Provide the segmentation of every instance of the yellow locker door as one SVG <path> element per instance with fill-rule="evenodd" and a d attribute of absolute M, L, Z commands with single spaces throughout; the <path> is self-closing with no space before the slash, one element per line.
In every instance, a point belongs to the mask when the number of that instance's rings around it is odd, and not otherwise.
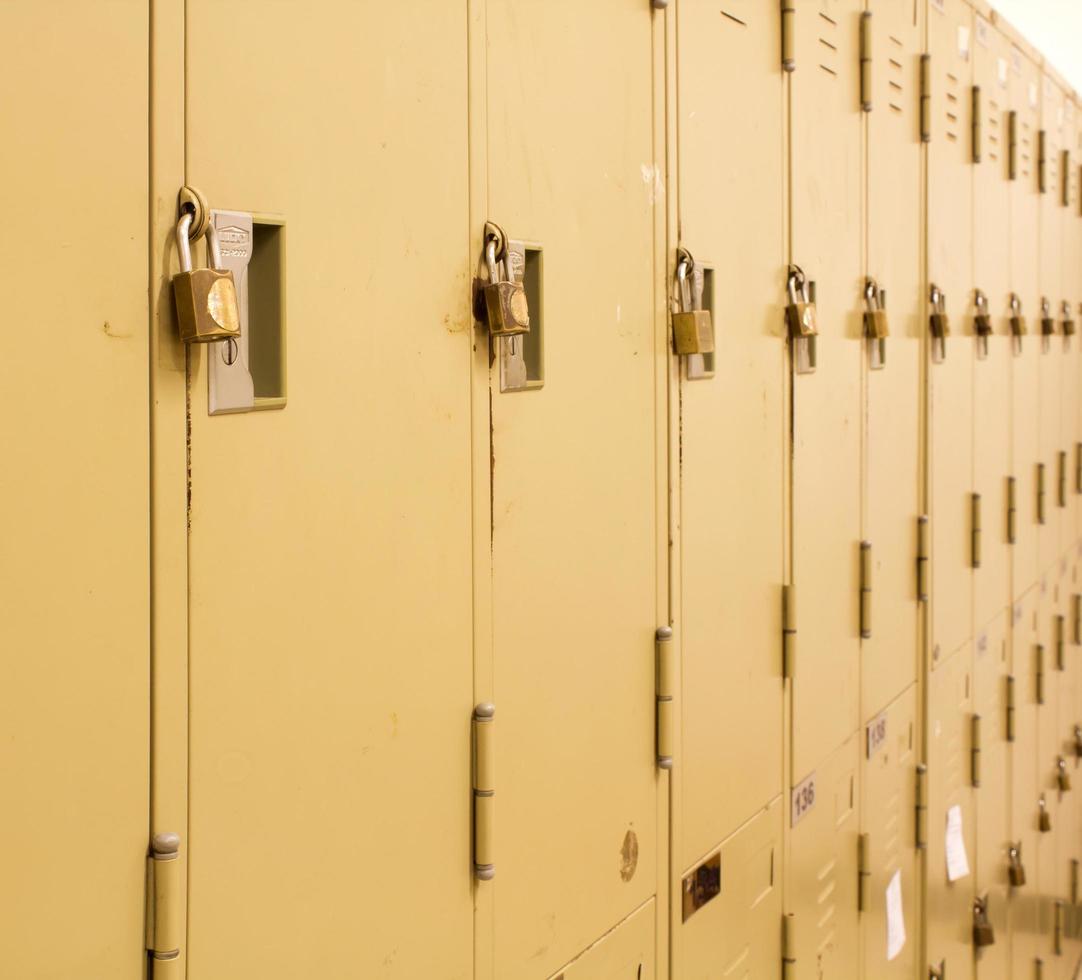
<path fill-rule="evenodd" d="M 715 353 L 679 358 L 681 438 L 679 449 L 680 509 L 682 688 L 679 762 L 672 774 L 676 805 L 673 812 L 674 886 L 742 824 L 782 793 L 783 703 L 780 588 L 784 578 L 784 448 L 786 373 L 778 284 L 784 262 L 782 69 L 777 55 L 781 7 L 754 0 L 730 0 L 721 12 L 710 0 L 685 0 L 676 7 L 679 53 L 678 76 L 679 195 L 681 242 L 705 268 L 715 327 Z M 686 973 L 716 971 L 726 950 L 721 942 L 700 946 L 674 909 L 674 963 Z M 773 949 L 780 964 L 780 935 L 773 923 Z M 697 933 L 709 917 L 705 911 L 696 919 Z"/>
<path fill-rule="evenodd" d="M 814 373 L 794 373 L 792 392 L 792 514 L 793 566 L 799 645 L 793 691 L 793 766 L 796 773 L 811 771 L 857 730 L 859 722 L 859 635 L 858 582 L 861 488 L 861 252 L 863 209 L 861 187 L 862 124 L 859 93 L 859 43 L 861 4 L 858 0 L 816 0 L 798 6 L 794 19 L 796 68 L 790 77 L 791 242 L 793 260 L 816 285 L 819 332 Z"/>
<path fill-rule="evenodd" d="M 3 870 L 0 888 L 0 974 L 37 980 L 86 977 L 134 980 L 144 975 L 143 904 L 149 809 L 149 459 L 147 288 L 148 18 L 146 3 L 45 5 L 25 0 L 4 4 L 0 41 L 0 82 L 7 94 L 0 104 L 3 229 L 0 240 L 5 286 L 5 345 L 1 364 L 5 458 L 0 490 L 5 515 L 0 575 L 5 601 L 0 633 L 4 667 L 0 681 Z"/>
<path fill-rule="evenodd" d="M 790 799 L 789 864 L 787 874 L 790 916 L 786 957 L 794 962 L 785 980 L 858 976 L 860 968 L 858 910 L 859 792 L 861 734 L 856 733 L 794 787 Z"/>
<path fill-rule="evenodd" d="M 467 245 L 467 22 L 452 5 L 363 5 L 327 0 L 303 15 L 295 4 L 252 5 L 242 0 L 187 0 L 187 177 L 215 207 L 256 213 L 249 240 L 241 219 L 223 229 L 223 256 L 252 246 L 248 296 L 255 391 L 262 411 L 210 416 L 208 389 L 224 353 L 214 346 L 190 350 L 190 881 L 188 978 L 469 977 L 473 971 L 473 900 L 469 870 L 469 725 L 472 691 L 469 282 L 475 260 Z M 260 373 L 254 358 L 270 350 L 284 319 L 287 401 L 278 370 Z"/>
<path fill-rule="evenodd" d="M 922 154 L 919 133 L 920 56 L 923 39 L 923 6 L 907 0 L 876 0 L 870 4 L 871 110 L 867 115 L 867 277 L 884 290 L 890 330 L 884 367 L 875 367 L 873 341 L 865 338 L 864 538 L 871 546 L 872 574 L 871 619 L 861 643 L 861 717 L 865 724 L 917 678 L 918 610 L 914 570 L 916 519 L 920 511 L 920 363 L 925 305 L 922 301 L 922 209 L 914 205 L 922 196 Z"/>
<path fill-rule="evenodd" d="M 978 977 L 999 980 L 1010 975 L 1011 954 L 1008 920 L 1008 904 L 1010 896 L 1009 861 L 1011 849 L 1010 802 L 1011 798 L 1008 731 L 1009 611 L 1005 610 L 978 632 L 974 646 L 974 712 L 971 722 L 970 742 L 972 783 L 976 786 L 976 829 L 975 888 L 994 930 L 994 944 L 975 949 Z"/>
<path fill-rule="evenodd" d="M 1038 536 L 1037 464 L 1040 458 L 1039 421 L 1041 353 L 1040 322 L 1040 283 L 1038 154 L 1040 69 L 1019 37 L 1012 32 L 1009 59 L 1010 113 L 1008 120 L 1008 157 L 1013 165 L 1010 195 L 1009 287 L 1018 304 L 1016 315 L 1024 320 L 1027 335 L 1012 338 L 1011 379 L 1012 448 L 1011 456 L 1014 502 L 1014 543 L 1012 547 L 1012 601 L 1017 601 L 1036 585 L 1039 577 Z M 1010 30 L 997 20 L 1000 30 Z"/>
<path fill-rule="evenodd" d="M 863 976 L 869 978 L 912 978 L 919 960 L 920 926 L 917 890 L 919 886 L 915 820 L 917 743 L 917 686 L 913 684 L 865 725 L 861 753 L 862 832 L 860 846 L 860 889 Z"/>
<path fill-rule="evenodd" d="M 1007 696 L 1010 724 L 1014 730 L 1010 753 L 1010 839 L 1016 851 L 1008 854 L 1022 870 L 1026 881 L 1010 888 L 1009 915 L 1010 921 L 1012 976 L 1027 977 L 1034 973 L 1034 963 L 1041 951 L 1039 937 L 1041 890 L 1038 855 L 1043 834 L 1039 832 L 1038 817 L 1039 782 L 1037 773 L 1039 693 L 1038 670 L 1040 653 L 1038 627 L 1039 605 L 1039 586 L 1034 586 L 1014 604 L 1012 611 L 1011 646 L 1011 669 Z"/>
<path fill-rule="evenodd" d="M 971 521 L 974 553 L 974 626 L 986 624 L 1010 605 L 1010 558 L 1008 538 L 1008 485 L 1011 445 L 1011 352 L 1009 331 L 1009 210 L 1008 111 L 1007 89 L 1009 53 L 1006 40 L 992 28 L 990 7 L 982 3 L 974 16 L 972 109 L 978 113 L 970 136 L 974 166 L 973 244 L 974 250 L 974 302 L 978 290 L 984 301 L 972 307 L 979 316 L 987 316 L 991 335 L 975 338 L 973 429 L 974 451 L 974 492 Z"/>
<path fill-rule="evenodd" d="M 967 643 L 938 665 L 938 669 L 929 677 L 927 698 L 928 782 L 925 923 L 928 964 L 937 967 L 943 962 L 950 980 L 973 977 L 973 903 L 977 894 L 974 870 L 977 817 L 974 792 L 971 786 L 971 729 L 973 709 L 971 644 Z"/>
<path fill-rule="evenodd" d="M 1040 221 L 1040 267 L 1041 319 L 1047 318 L 1053 335 L 1041 336 L 1042 352 L 1039 362 L 1039 464 L 1044 493 L 1043 518 L 1039 533 L 1039 561 L 1042 576 L 1052 570 L 1065 545 L 1064 501 L 1061 495 L 1061 481 L 1064 477 L 1063 386 L 1064 358 L 1059 311 L 1063 287 L 1063 220 L 1062 189 L 1065 176 L 1061 154 L 1065 147 L 1065 92 L 1052 76 L 1044 74 L 1042 78 L 1041 125 L 1039 143 Z"/>
<path fill-rule="evenodd" d="M 487 79 L 487 214 L 511 235 L 542 249 L 534 324 L 543 348 L 543 386 L 503 391 L 497 361 L 491 373 L 491 526 L 493 691 L 498 713 L 496 855 L 494 935 L 483 928 L 480 941 L 494 948 L 495 977 L 546 976 L 593 943 L 652 897 L 666 842 L 658 840 L 654 670 L 659 584 L 658 487 L 657 413 L 665 404 L 654 270 L 655 201 L 661 206 L 661 178 L 654 171 L 652 15 L 649 5 L 612 0 L 523 4 L 516 0 L 489 0 L 485 6 L 484 72 Z"/>
<path fill-rule="evenodd" d="M 966 0 L 932 0 L 928 8 L 928 67 L 931 98 L 929 109 L 927 254 L 929 297 L 933 288 L 943 295 L 952 333 L 944 342 L 941 361 L 934 342 L 930 344 L 928 445 L 932 564 L 931 640 L 934 666 L 958 648 L 971 636 L 972 595 L 971 542 L 973 401 L 972 278 L 972 168 L 970 147 L 973 13 Z"/>

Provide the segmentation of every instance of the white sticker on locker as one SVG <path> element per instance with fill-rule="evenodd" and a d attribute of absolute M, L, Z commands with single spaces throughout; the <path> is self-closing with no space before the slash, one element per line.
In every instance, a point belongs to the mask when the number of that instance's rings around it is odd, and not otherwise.
<path fill-rule="evenodd" d="M 997 65 L 998 80 L 1000 85 L 1006 87 L 1008 80 L 1008 64 L 1005 58 L 999 58 Z"/>
<path fill-rule="evenodd" d="M 1038 105 L 1038 88 L 1036 82 L 1030 82 L 1028 93 L 1029 99 L 1029 104 L 1031 108 L 1036 108 Z"/>
<path fill-rule="evenodd" d="M 906 934 L 904 918 L 901 877 L 900 870 L 896 870 L 889 883 L 886 890 L 887 946 L 887 961 L 893 960 L 900 954 L 906 943 Z"/>
<path fill-rule="evenodd" d="M 968 61 L 970 50 L 970 31 L 968 27 L 964 25 L 959 25 L 958 30 L 958 53 L 963 60 Z"/>
<path fill-rule="evenodd" d="M 947 873 L 948 880 L 952 882 L 968 876 L 970 872 L 964 839 L 962 815 L 962 810 L 958 804 L 948 809 L 945 844 Z"/>

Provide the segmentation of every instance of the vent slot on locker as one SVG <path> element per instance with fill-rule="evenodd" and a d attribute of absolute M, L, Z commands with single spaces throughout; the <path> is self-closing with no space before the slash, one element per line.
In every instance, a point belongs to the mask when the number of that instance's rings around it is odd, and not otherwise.
<path fill-rule="evenodd" d="M 1031 157 L 1032 153 L 1031 130 L 1029 123 L 1023 120 L 1020 158 L 1022 162 L 1022 174 L 1026 177 L 1031 177 Z"/>
<path fill-rule="evenodd" d="M 253 223 L 253 248 L 248 270 L 249 312 L 249 369 L 254 386 L 255 408 L 281 408 L 286 403 L 285 364 L 284 223 L 256 218 Z"/>
<path fill-rule="evenodd" d="M 946 123 L 946 137 L 953 142 L 957 142 L 960 123 L 961 106 L 958 94 L 959 78 L 953 74 L 947 71 L 945 91 L 947 106 L 945 111 Z"/>
<path fill-rule="evenodd" d="M 903 41 L 889 34 L 889 39 L 892 46 L 890 55 L 888 59 L 888 73 L 887 77 L 889 92 L 888 105 L 892 111 L 904 115 L 904 69 L 903 65 L 904 47 Z"/>
<path fill-rule="evenodd" d="M 500 358 L 500 383 L 502 392 L 537 390 L 544 386 L 544 314 L 543 291 L 543 248 L 540 244 L 509 240 L 508 246 L 515 269 L 515 276 L 521 278 L 525 290 L 529 312 L 530 328 L 528 333 L 499 338 Z"/>
<path fill-rule="evenodd" d="M 1000 107 L 998 101 L 989 97 L 987 117 L 988 131 L 987 137 L 989 145 L 988 155 L 991 160 L 998 161 L 1000 157 L 999 146 L 1001 141 L 1000 132 Z"/>
<path fill-rule="evenodd" d="M 837 22 L 820 10 L 819 17 L 820 34 L 818 38 L 819 67 L 833 77 L 838 77 L 838 55 Z"/>
<path fill-rule="evenodd" d="M 686 380 L 699 380 L 711 378 L 715 375 L 716 350 L 708 353 L 686 355 L 683 359 L 686 365 Z M 703 274 L 703 285 L 702 308 L 710 312 L 715 328 L 715 349 L 717 342 L 717 320 L 714 302 L 714 295 L 715 269 L 711 266 L 700 262 Z"/>

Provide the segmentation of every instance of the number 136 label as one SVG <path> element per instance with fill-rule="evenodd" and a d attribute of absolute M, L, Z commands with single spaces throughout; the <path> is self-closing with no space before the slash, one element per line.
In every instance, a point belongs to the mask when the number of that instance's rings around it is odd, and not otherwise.
<path fill-rule="evenodd" d="M 795 826 L 814 806 L 816 798 L 816 790 L 815 773 L 813 772 L 792 790 L 791 811 L 791 826 Z"/>

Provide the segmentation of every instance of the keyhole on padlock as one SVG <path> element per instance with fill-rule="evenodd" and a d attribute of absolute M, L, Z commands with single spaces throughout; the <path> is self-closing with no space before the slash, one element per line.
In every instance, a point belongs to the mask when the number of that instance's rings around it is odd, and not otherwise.
<path fill-rule="evenodd" d="M 239 348 L 236 340 L 231 337 L 221 344 L 221 350 L 222 358 L 225 364 L 231 366 L 235 363 L 239 354 Z"/>

